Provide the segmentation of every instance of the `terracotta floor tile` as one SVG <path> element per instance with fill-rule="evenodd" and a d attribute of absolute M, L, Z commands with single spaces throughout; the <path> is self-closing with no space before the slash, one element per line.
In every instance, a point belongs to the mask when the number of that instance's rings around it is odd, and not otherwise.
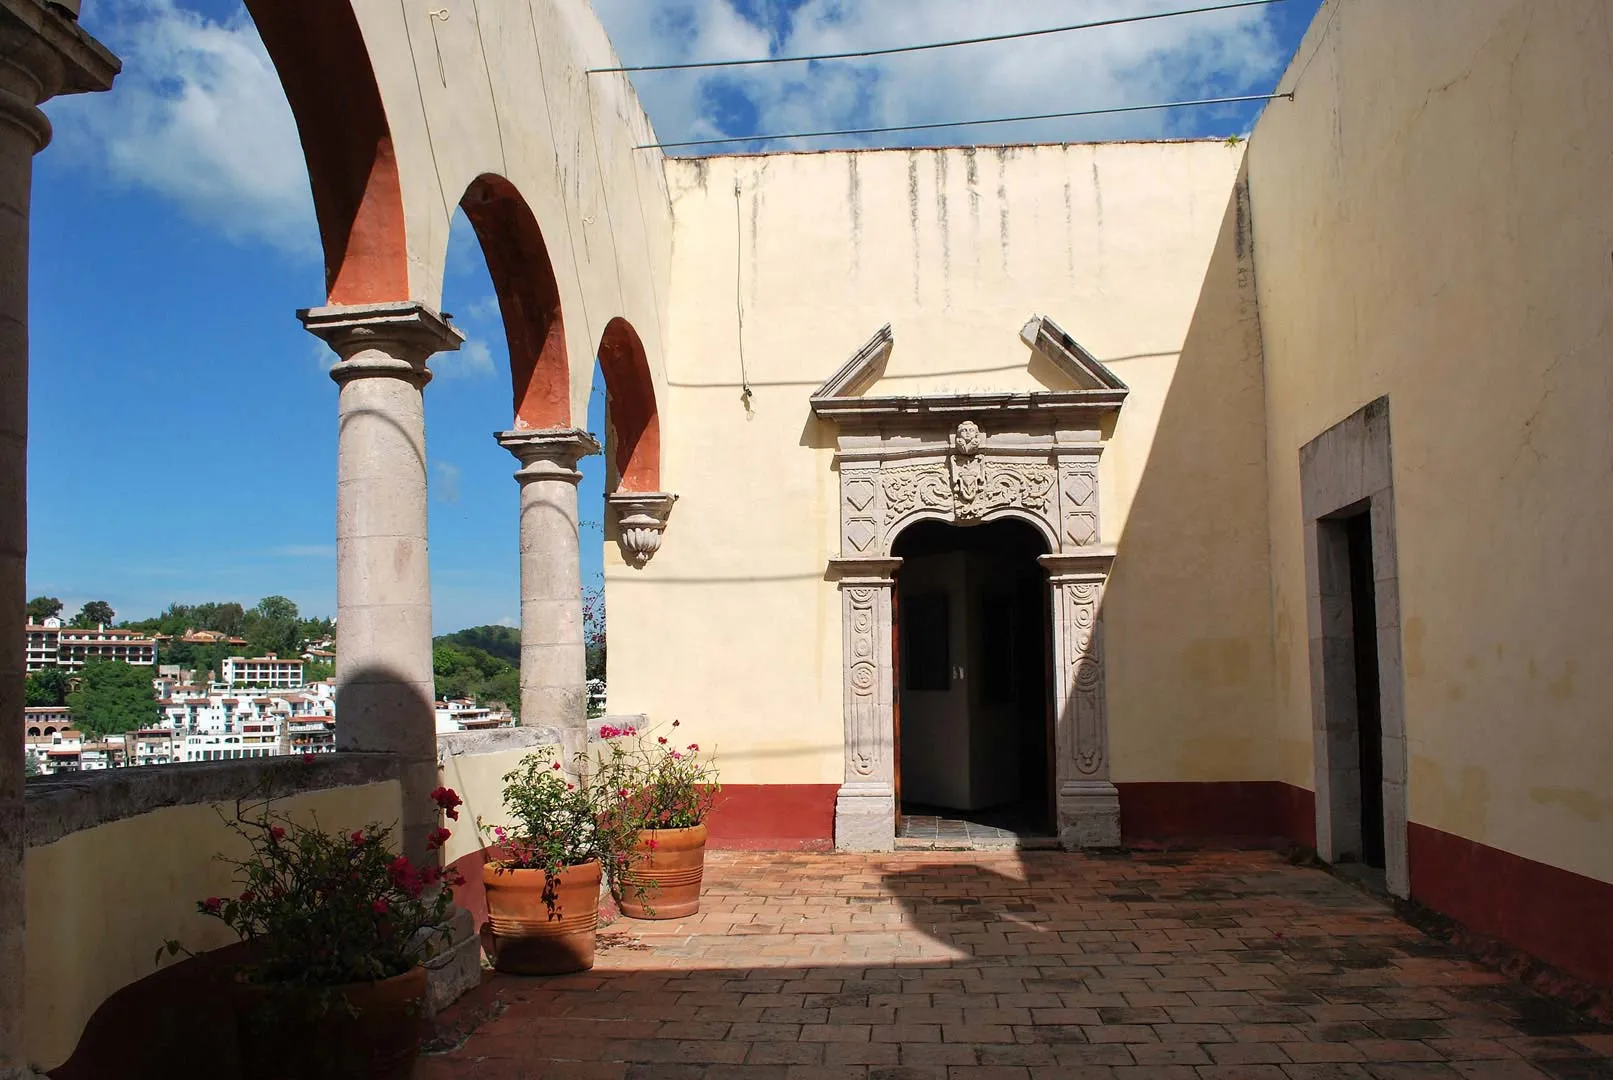
<path fill-rule="evenodd" d="M 613 922 L 592 971 L 548 980 L 493 976 L 488 990 L 501 1006 L 454 1050 L 422 1059 L 419 1080 L 684 1080 L 858 1078 L 862 1080 L 1040 1080 L 1051 1077 L 1223 1080 L 1611 1080 L 1613 1032 L 1529 992 L 1400 921 L 1388 907 L 1319 872 L 1262 852 L 1137 853 L 1114 855 L 906 851 L 882 856 L 709 852 L 702 912 L 679 920 Z"/>

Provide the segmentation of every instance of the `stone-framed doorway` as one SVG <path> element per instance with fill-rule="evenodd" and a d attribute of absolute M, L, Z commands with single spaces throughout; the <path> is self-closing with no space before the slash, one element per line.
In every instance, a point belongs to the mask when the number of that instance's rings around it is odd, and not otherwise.
<path fill-rule="evenodd" d="M 1409 896 L 1407 767 L 1389 400 L 1380 397 L 1321 434 L 1300 450 L 1313 729 L 1317 851 L 1323 860 L 1381 866 L 1387 891 L 1398 897 Z"/>
<path fill-rule="evenodd" d="M 1049 320 L 1037 316 L 1020 333 L 1026 344 L 1052 361 L 1080 389 L 1021 393 L 857 396 L 873 380 L 894 344 L 889 326 L 884 328 L 811 397 L 815 415 L 838 426 L 835 460 L 840 488 L 840 554 L 830 559 L 829 573 L 838 583 L 842 598 L 845 773 L 834 816 L 837 849 L 892 850 L 896 830 L 893 599 L 900 559 L 891 556 L 893 540 L 910 524 L 930 519 L 960 526 L 1014 518 L 1038 530 L 1051 554 L 1041 556 L 1050 592 L 1056 828 L 1065 848 L 1119 846 L 1119 794 L 1110 779 L 1100 606 L 1114 552 L 1101 544 L 1098 464 L 1107 422 L 1128 394 L 1125 385 Z"/>

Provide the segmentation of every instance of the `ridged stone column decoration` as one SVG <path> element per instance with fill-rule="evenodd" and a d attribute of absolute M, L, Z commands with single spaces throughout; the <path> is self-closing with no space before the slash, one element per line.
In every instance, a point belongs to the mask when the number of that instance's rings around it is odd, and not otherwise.
<path fill-rule="evenodd" d="M 1110 778 L 1102 637 L 1101 604 L 1113 554 L 1106 550 L 1078 551 L 1039 558 L 1049 573 L 1053 624 L 1054 698 L 1056 704 L 1056 809 L 1059 838 L 1064 849 L 1119 846 L 1121 840 L 1118 792 Z"/>
<path fill-rule="evenodd" d="M 108 90 L 119 68 L 119 61 L 72 21 L 37 0 L 0 0 L 0 268 L 0 446 L 0 626 L 0 717 L 0 831 L 0 973 L 0 1080 L 34 1076 L 26 1067 L 24 1032 L 25 909 L 24 860 L 26 851 L 23 719 L 25 702 L 25 608 L 27 427 L 29 230 L 33 157 L 51 141 L 51 124 L 37 106 L 57 94 Z"/>
<path fill-rule="evenodd" d="M 341 359 L 330 370 L 338 388 L 336 742 L 339 750 L 392 752 L 401 758 L 403 791 L 402 849 L 413 860 L 435 859 L 426 838 L 438 822 L 426 795 L 437 785 L 431 605 L 427 535 L 428 501 L 423 389 L 432 376 L 425 362 L 435 352 L 458 349 L 464 337 L 437 313 L 415 302 L 317 308 L 298 312 L 307 330 L 329 343 Z"/>
<path fill-rule="evenodd" d="M 893 638 L 892 634 L 894 575 L 901 562 L 899 558 L 831 559 L 841 593 L 844 660 L 845 777 L 836 799 L 835 844 L 840 851 L 882 851 L 894 849 L 895 801 Z"/>
<path fill-rule="evenodd" d="M 520 483 L 521 676 L 521 725 L 551 728 L 558 734 L 568 768 L 587 742 L 586 661 L 581 590 L 578 489 L 580 459 L 600 452 L 600 443 L 588 432 L 577 427 L 499 432 L 494 437 L 522 463 L 514 478 Z"/>

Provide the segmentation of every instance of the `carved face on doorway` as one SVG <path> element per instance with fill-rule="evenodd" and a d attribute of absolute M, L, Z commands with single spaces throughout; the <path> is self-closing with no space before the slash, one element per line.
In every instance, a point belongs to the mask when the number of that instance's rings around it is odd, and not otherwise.
<path fill-rule="evenodd" d="M 970 512 L 983 487 L 985 479 L 985 460 L 978 456 L 982 441 L 982 434 L 978 426 L 972 421 L 964 421 L 959 425 L 953 440 L 954 451 L 950 461 L 951 471 L 951 484 L 960 516 L 972 516 Z"/>

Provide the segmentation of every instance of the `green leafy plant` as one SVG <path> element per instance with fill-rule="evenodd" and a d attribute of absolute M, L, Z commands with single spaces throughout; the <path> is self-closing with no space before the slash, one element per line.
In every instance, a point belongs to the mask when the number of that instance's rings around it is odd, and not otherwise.
<path fill-rule="evenodd" d="M 249 814 L 246 802 L 238 801 L 233 815 L 220 814 L 229 829 L 246 841 L 251 853 L 243 859 L 219 858 L 233 867 L 240 892 L 232 897 L 212 896 L 197 902 L 198 913 L 221 920 L 250 946 L 243 976 L 251 983 L 279 986 L 331 987 L 386 979 L 404 973 L 435 952 L 435 940 L 452 941 L 445 923 L 453 900 L 447 885 L 463 883 L 455 872 L 444 873 L 436 864 L 417 865 L 394 849 L 392 828 L 373 823 L 350 833 L 330 833 L 273 812 L 271 799 L 265 797 Z M 449 818 L 456 818 L 461 799 L 448 788 L 432 792 L 433 801 Z M 432 849 L 440 848 L 451 833 L 440 827 L 429 836 Z M 190 952 L 171 939 L 157 955 Z"/>
<path fill-rule="evenodd" d="M 599 730 L 603 746 L 592 771 L 591 782 L 613 828 L 625 830 L 686 828 L 702 824 L 719 799 L 720 787 L 716 762 L 694 742 L 683 743 L 679 721 L 673 720 L 660 735 L 655 728 L 640 732 L 636 727 L 605 725 Z"/>
<path fill-rule="evenodd" d="M 589 782 L 579 783 L 569 777 L 553 752 L 537 752 L 524 757 L 517 768 L 504 776 L 504 805 L 512 826 L 480 826 L 495 842 L 494 862 L 500 869 L 542 869 L 551 879 L 563 869 L 599 860 L 606 875 L 615 874 L 627 864 L 633 839 L 606 810 L 599 797 L 599 785 Z M 586 756 L 578 755 L 578 766 L 586 764 Z"/>

